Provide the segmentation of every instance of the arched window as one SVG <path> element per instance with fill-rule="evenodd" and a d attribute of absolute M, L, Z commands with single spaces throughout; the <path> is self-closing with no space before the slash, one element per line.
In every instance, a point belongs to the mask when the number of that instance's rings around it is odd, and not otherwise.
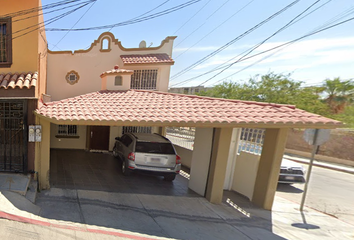
<path fill-rule="evenodd" d="M 104 38 L 102 41 L 101 46 L 101 50 L 107 50 L 105 51 L 110 50 L 110 42 L 108 38 Z"/>

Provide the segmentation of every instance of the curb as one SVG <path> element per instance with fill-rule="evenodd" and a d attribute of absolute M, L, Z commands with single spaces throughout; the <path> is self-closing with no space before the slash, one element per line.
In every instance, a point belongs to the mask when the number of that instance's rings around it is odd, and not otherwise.
<path fill-rule="evenodd" d="M 137 240 L 146 240 L 161 239 L 163 238 L 155 237 L 150 237 L 138 236 L 130 234 L 104 230 L 98 229 L 90 228 L 75 226 L 70 226 L 62 224 L 51 223 L 46 221 L 38 220 L 29 218 L 0 211 L 0 218 L 18 222 L 27 223 L 40 226 L 51 227 L 62 229 L 77 231 L 90 233 L 101 234 L 109 235 L 119 237 Z"/>
<path fill-rule="evenodd" d="M 317 161 L 316 159 L 313 163 L 313 166 L 320 167 L 332 170 L 334 170 L 351 174 L 354 174 L 354 168 L 347 168 L 334 165 L 319 163 L 315 161 Z M 308 165 L 309 164 L 309 160 L 302 160 L 295 158 L 294 158 L 290 156 L 284 156 L 285 159 L 288 159 L 292 161 Z"/>

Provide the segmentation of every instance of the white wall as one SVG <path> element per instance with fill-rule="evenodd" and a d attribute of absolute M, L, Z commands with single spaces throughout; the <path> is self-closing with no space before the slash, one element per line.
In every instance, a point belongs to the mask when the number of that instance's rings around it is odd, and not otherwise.
<path fill-rule="evenodd" d="M 209 170 L 210 161 L 212 149 L 213 135 L 213 128 L 196 128 L 195 136 L 193 153 L 192 157 L 189 187 L 191 189 L 203 197 L 205 194 L 206 187 Z"/>
<path fill-rule="evenodd" d="M 225 178 L 224 186 L 224 190 L 231 190 L 233 180 L 234 172 L 236 161 L 239 143 L 240 138 L 241 130 L 240 128 L 234 128 L 232 133 L 232 137 L 231 139 L 229 153 Z"/>
<path fill-rule="evenodd" d="M 234 173 L 232 188 L 231 189 L 247 197 L 252 201 L 254 187 L 259 164 L 260 156 L 252 153 L 245 152 L 241 152 L 239 156 L 237 156 L 235 168 Z"/>
<path fill-rule="evenodd" d="M 57 125 L 55 124 L 51 124 L 50 129 L 51 127 L 50 134 L 50 148 L 74 149 L 85 149 L 86 147 L 86 132 L 87 128 L 88 127 L 79 125 L 77 129 L 77 131 L 79 138 L 58 138 L 56 137 L 57 133 Z"/>
<path fill-rule="evenodd" d="M 100 75 L 104 72 L 112 69 L 118 64 L 121 69 L 128 69 L 132 70 L 145 69 L 158 69 L 157 90 L 167 92 L 170 73 L 170 65 L 130 65 L 124 66 L 122 61 L 119 55 L 141 54 L 166 53 L 171 56 L 172 53 L 173 39 L 169 38 L 158 48 L 125 49 L 120 47 L 121 46 L 113 41 L 116 41 L 111 33 L 102 33 L 98 40 L 95 40 L 95 45 L 88 51 L 79 50 L 74 53 L 68 52 L 48 52 L 47 85 L 47 93 L 52 96 L 52 101 L 55 101 L 84 94 L 101 90 L 101 80 Z M 65 78 L 67 73 L 72 70 L 78 73 L 80 78 L 77 83 L 72 85 L 68 83 Z M 100 51 L 102 38 L 110 38 L 111 44 L 111 51 Z"/>
<path fill-rule="evenodd" d="M 191 164 L 193 155 L 193 151 L 189 149 L 184 148 L 176 145 L 174 145 L 175 149 L 176 149 L 177 153 L 181 158 L 181 161 L 182 165 L 187 166 L 185 167 L 191 168 Z"/>

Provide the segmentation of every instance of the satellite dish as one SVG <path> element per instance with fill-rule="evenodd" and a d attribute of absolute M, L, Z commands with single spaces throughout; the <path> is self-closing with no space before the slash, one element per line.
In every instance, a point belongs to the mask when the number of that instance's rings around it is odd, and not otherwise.
<path fill-rule="evenodd" d="M 143 40 L 142 40 L 139 45 L 139 48 L 146 48 L 146 42 Z"/>

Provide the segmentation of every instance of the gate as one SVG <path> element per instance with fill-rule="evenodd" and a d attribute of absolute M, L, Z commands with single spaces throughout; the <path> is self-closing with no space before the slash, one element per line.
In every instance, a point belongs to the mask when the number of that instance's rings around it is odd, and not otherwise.
<path fill-rule="evenodd" d="M 0 100 L 0 172 L 16 172 L 23 173 L 27 171 L 27 105 L 25 100 Z"/>

